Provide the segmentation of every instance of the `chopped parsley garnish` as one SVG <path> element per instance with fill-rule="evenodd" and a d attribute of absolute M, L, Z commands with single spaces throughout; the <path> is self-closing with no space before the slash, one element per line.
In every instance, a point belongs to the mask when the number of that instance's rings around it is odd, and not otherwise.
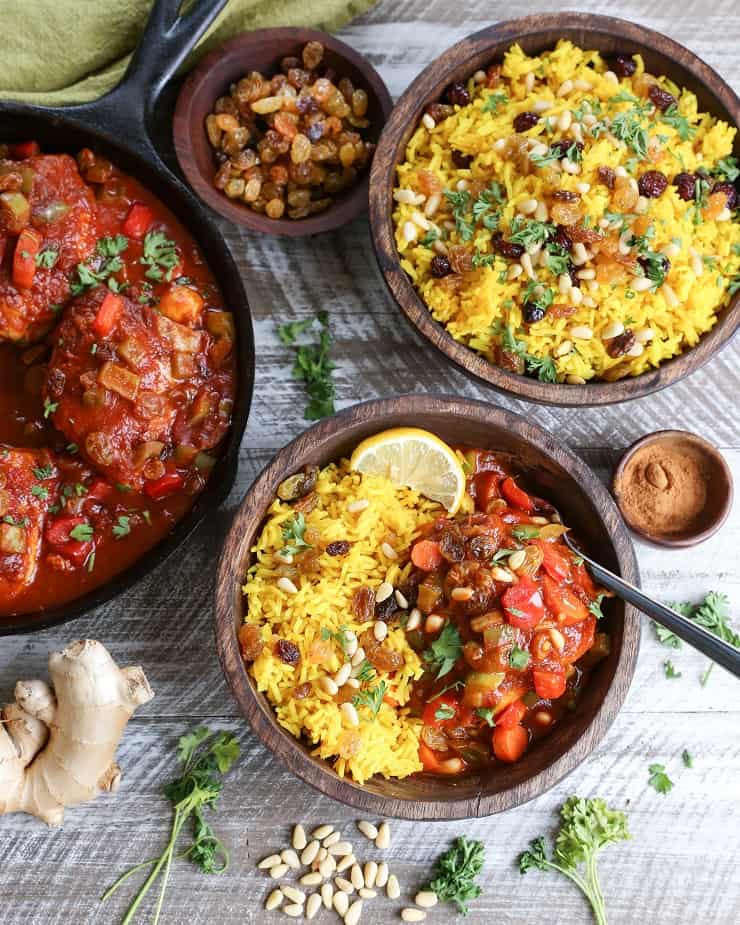
<path fill-rule="evenodd" d="M 93 526 L 90 523 L 76 524 L 69 532 L 69 539 L 80 542 L 88 542 L 92 540 L 94 532 Z"/>
<path fill-rule="evenodd" d="M 644 269 L 645 275 L 652 283 L 651 289 L 655 291 L 664 283 L 666 274 L 666 261 L 663 255 L 648 251 L 642 257 L 642 264 Z"/>
<path fill-rule="evenodd" d="M 636 108 L 619 113 L 613 117 L 611 124 L 611 133 L 618 139 L 626 143 L 641 160 L 647 157 L 648 137 L 646 129 L 641 126 L 640 121 L 642 114 L 642 109 Z"/>
<path fill-rule="evenodd" d="M 484 720 L 489 727 L 495 727 L 494 714 L 493 708 L 480 707 L 475 709 L 475 714 L 480 718 Z"/>
<path fill-rule="evenodd" d="M 710 186 L 709 182 L 701 176 L 697 176 L 695 183 L 694 194 L 694 202 L 686 214 L 691 214 L 694 225 L 700 224 L 703 220 L 702 211 L 707 205 Z"/>
<path fill-rule="evenodd" d="M 693 758 L 688 749 L 684 749 L 682 753 L 682 760 L 685 767 L 689 768 L 693 768 Z"/>
<path fill-rule="evenodd" d="M 16 519 L 11 515 L 6 515 L 2 517 L 2 522 L 10 526 L 21 527 L 25 528 L 28 524 L 27 518 Z"/>
<path fill-rule="evenodd" d="M 696 128 L 690 124 L 686 116 L 682 115 L 678 110 L 677 105 L 674 103 L 665 110 L 660 117 L 663 122 L 674 128 L 677 132 L 681 141 L 687 141 L 694 137 L 696 133 Z"/>
<path fill-rule="evenodd" d="M 511 667 L 517 670 L 522 670 L 526 669 L 530 661 L 530 655 L 528 651 L 515 645 L 512 649 L 509 654 L 508 662 Z"/>
<path fill-rule="evenodd" d="M 540 154 L 532 153 L 529 154 L 529 160 L 537 167 L 541 167 L 550 166 L 557 162 L 561 159 L 561 154 L 559 148 L 555 147 L 550 147 L 548 151 Z"/>
<path fill-rule="evenodd" d="M 375 671 L 371 662 L 367 659 L 365 659 L 360 666 L 360 670 L 356 678 L 362 682 L 370 682 L 375 676 Z"/>
<path fill-rule="evenodd" d="M 566 251 L 559 245 L 553 242 L 551 242 L 545 245 L 545 267 L 554 275 L 559 276 L 569 271 L 570 263 L 569 257 Z"/>
<path fill-rule="evenodd" d="M 376 718 L 382 704 L 387 689 L 387 685 L 385 681 L 380 681 L 376 686 L 357 693 L 352 699 L 352 703 L 357 707 L 366 707 L 371 713 L 374 720 Z"/>
<path fill-rule="evenodd" d="M 553 304 L 555 293 L 551 288 L 545 286 L 537 280 L 530 280 L 527 284 L 523 296 L 523 301 L 533 303 L 546 311 L 549 306 Z"/>
<path fill-rule="evenodd" d="M 427 887 L 443 902 L 454 902 L 464 916 L 468 911 L 467 903 L 481 895 L 482 888 L 475 882 L 483 867 L 484 859 L 484 846 L 480 841 L 470 840 L 463 835 L 454 840 L 451 848 L 445 853 L 437 858 L 432 872 L 433 876 Z"/>
<path fill-rule="evenodd" d="M 545 243 L 551 235 L 555 234 L 556 230 L 554 225 L 516 215 L 511 224 L 511 232 L 508 239 L 511 243 L 519 244 L 527 248 Z"/>
<path fill-rule="evenodd" d="M 481 111 L 485 114 L 489 112 L 493 114 L 497 112 L 498 107 L 508 102 L 508 98 L 506 94 L 502 92 L 496 92 L 494 93 L 489 93 L 487 96 Z"/>
<path fill-rule="evenodd" d="M 47 500 L 49 494 L 48 489 L 42 486 L 38 485 L 34 485 L 31 489 L 31 494 L 36 497 L 42 500 Z"/>
<path fill-rule="evenodd" d="M 77 454 L 79 448 L 76 443 L 70 443 L 66 445 L 66 451 L 73 455 Z"/>
<path fill-rule="evenodd" d="M 131 493 L 133 490 L 132 486 L 122 483 L 118 482 L 114 485 L 118 491 L 124 493 Z"/>
<path fill-rule="evenodd" d="M 435 720 L 440 721 L 448 720 L 454 718 L 456 710 L 448 704 L 442 703 L 435 711 L 434 716 Z"/>
<path fill-rule="evenodd" d="M 503 548 L 497 551 L 493 556 L 491 560 L 492 563 L 496 563 L 501 561 L 505 558 L 507 558 L 512 554 L 518 550 Z"/>
<path fill-rule="evenodd" d="M 444 190 L 443 193 L 452 208 L 452 215 L 455 222 L 456 230 L 462 241 L 467 242 L 473 237 L 474 231 L 474 224 L 470 219 L 468 214 L 471 206 L 471 195 L 469 191 L 465 190 L 456 191 L 450 190 Z"/>
<path fill-rule="evenodd" d="M 665 766 L 661 764 L 651 764 L 648 769 L 650 775 L 648 783 L 658 792 L 665 795 L 670 792 L 674 785 L 668 776 L 665 770 Z"/>
<path fill-rule="evenodd" d="M 680 671 L 677 671 L 671 660 L 667 659 L 663 663 L 665 677 L 669 679 L 679 678 L 683 675 Z"/>
<path fill-rule="evenodd" d="M 490 230 L 495 230 L 498 226 L 501 218 L 501 214 L 500 210 L 491 211 L 494 205 L 502 205 L 505 201 L 505 197 L 503 188 L 495 179 L 489 186 L 481 192 L 473 203 L 472 208 L 473 218 L 477 221 L 481 221 L 484 226 Z"/>
<path fill-rule="evenodd" d="M 299 321 L 289 322 L 278 326 L 277 330 L 279 338 L 283 344 L 288 345 L 294 344 L 297 336 L 310 328 L 314 321 L 313 317 Z"/>
<path fill-rule="evenodd" d="M 512 528 L 511 532 L 514 537 L 519 540 L 528 540 L 539 536 L 540 531 L 540 527 L 536 525 L 518 525 Z"/>
<path fill-rule="evenodd" d="M 72 282 L 70 287 L 72 295 L 77 295 L 101 283 L 106 283 L 114 292 L 120 288 L 115 280 L 110 278 L 122 269 L 123 263 L 120 255 L 128 248 L 128 238 L 120 234 L 114 237 L 105 237 L 98 240 L 96 247 L 96 255 L 87 263 L 81 263 L 76 266 L 78 279 Z"/>
<path fill-rule="evenodd" d="M 318 345 L 296 345 L 295 350 L 295 361 L 292 372 L 294 378 L 304 382 L 309 399 L 304 411 L 304 417 L 309 420 L 317 420 L 334 413 L 335 387 L 330 375 L 335 366 L 328 355 L 333 341 L 329 327 L 329 316 L 327 311 L 318 311 L 315 317 L 322 326 Z M 313 318 L 297 322 L 292 322 L 278 327 L 278 334 L 282 342 L 287 345 L 294 344 L 296 336 L 309 328 L 313 322 Z"/>
<path fill-rule="evenodd" d="M 50 269 L 55 265 L 59 257 L 59 252 L 57 248 L 48 247 L 36 253 L 35 260 L 35 266 Z"/>
<path fill-rule="evenodd" d="M 478 268 L 486 266 L 493 267 L 496 259 L 496 254 L 485 254 L 477 250 L 472 257 L 472 261 L 473 267 Z"/>
<path fill-rule="evenodd" d="M 143 244 L 143 253 L 139 262 L 149 268 L 144 272 L 147 279 L 158 281 L 164 280 L 171 281 L 172 273 L 179 263 L 179 259 L 175 243 L 171 240 L 161 230 L 147 231 Z"/>
<path fill-rule="evenodd" d="M 35 468 L 33 469 L 33 473 L 36 479 L 41 480 L 45 480 L 51 478 L 54 474 L 54 467 L 50 464 L 48 464 L 43 467 Z"/>
<path fill-rule="evenodd" d="M 294 555 L 306 549 L 311 548 L 311 545 L 305 541 L 304 534 L 306 527 L 304 513 L 300 512 L 294 515 L 292 520 L 285 523 L 282 527 L 282 537 L 285 544 L 281 551 L 285 555 Z"/>
<path fill-rule="evenodd" d="M 58 408 L 58 402 L 51 402 L 47 397 L 44 401 L 43 412 L 44 419 L 48 419 L 51 414 L 55 413 Z"/>
<path fill-rule="evenodd" d="M 705 172 L 717 178 L 723 178 L 732 183 L 740 177 L 740 165 L 737 158 L 733 156 L 729 156 L 718 161 L 714 168 L 705 169 Z"/>
<path fill-rule="evenodd" d="M 695 605 L 688 602 L 670 602 L 668 606 L 692 620 L 712 633 L 735 647 L 740 648 L 740 633 L 736 632 L 730 624 L 729 601 L 727 595 L 719 592 L 709 592 L 702 603 Z M 681 648 L 682 643 L 679 637 L 669 630 L 654 622 L 653 626 L 656 637 L 663 645 L 676 649 Z M 700 682 L 702 686 L 706 684 L 711 673 L 714 663 L 710 662 L 707 668 L 700 677 Z"/>
<path fill-rule="evenodd" d="M 437 228 L 430 228 L 420 240 L 419 242 L 421 246 L 430 247 L 433 243 L 441 238 L 441 231 Z"/>
<path fill-rule="evenodd" d="M 603 619 L 604 615 L 601 607 L 601 603 L 605 595 L 600 594 L 595 601 L 592 601 L 589 605 L 588 609 L 590 613 L 594 615 L 598 619 Z"/>
<path fill-rule="evenodd" d="M 131 530 L 130 523 L 130 517 L 125 515 L 119 515 L 117 522 L 113 527 L 112 530 L 113 535 L 118 539 L 119 539 L 130 534 Z"/>
<path fill-rule="evenodd" d="M 453 669 L 455 664 L 462 654 L 462 641 L 457 628 L 454 624 L 448 623 L 444 627 L 438 637 L 424 653 L 423 657 L 429 670 L 436 673 L 436 678 L 440 678 L 447 674 Z"/>

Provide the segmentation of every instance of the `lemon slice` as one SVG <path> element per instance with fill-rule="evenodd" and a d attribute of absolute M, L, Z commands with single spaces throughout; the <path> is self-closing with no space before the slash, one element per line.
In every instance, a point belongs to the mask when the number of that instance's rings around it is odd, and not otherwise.
<path fill-rule="evenodd" d="M 451 513 L 455 513 L 461 504 L 466 486 L 466 478 L 460 462 L 452 449 L 432 433 L 418 428 L 396 428 L 386 430 L 363 441 L 353 452 L 350 463 L 352 469 L 362 473 L 384 476 L 396 484 L 408 486 L 428 498 L 439 502 Z"/>

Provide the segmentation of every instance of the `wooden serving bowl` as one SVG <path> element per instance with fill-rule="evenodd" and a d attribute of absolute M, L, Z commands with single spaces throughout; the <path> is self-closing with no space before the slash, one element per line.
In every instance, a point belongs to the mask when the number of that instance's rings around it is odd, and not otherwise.
<path fill-rule="evenodd" d="M 485 447 L 511 454 L 529 485 L 556 505 L 597 560 L 632 582 L 639 582 L 638 568 L 629 535 L 610 496 L 593 471 L 543 429 L 516 414 L 482 402 L 460 398 L 407 395 L 357 405 L 315 425 L 279 452 L 253 484 L 238 510 L 219 560 L 216 594 L 216 632 L 218 655 L 235 699 L 261 742 L 297 775 L 327 795 L 369 813 L 424 820 L 462 818 L 489 815 L 523 803 L 551 787 L 588 756 L 612 723 L 625 697 L 634 672 L 639 646 L 640 624 L 637 612 L 617 599 L 607 604 L 607 626 L 612 638 L 612 652 L 593 672 L 576 711 L 531 748 L 521 761 L 455 779 L 421 775 L 403 780 L 371 779 L 361 786 L 336 774 L 328 763 L 310 755 L 311 748 L 279 726 L 270 703 L 256 689 L 240 656 L 237 633 L 243 621 L 244 601 L 241 589 L 265 515 L 280 482 L 306 464 L 321 466 L 348 455 L 361 440 L 386 428 L 409 425 L 426 428 L 447 441 Z"/>
<path fill-rule="evenodd" d="M 204 57 L 185 82 L 178 97 L 173 120 L 173 140 L 180 167 L 196 194 L 221 215 L 237 224 L 258 232 L 296 237 L 332 230 L 344 225 L 366 209 L 368 204 L 369 171 L 365 171 L 356 185 L 338 196 L 333 204 L 324 212 L 298 220 L 270 218 L 252 210 L 244 203 L 229 199 L 212 183 L 218 165 L 205 131 L 205 120 L 219 97 L 228 93 L 229 86 L 253 69 L 270 78 L 280 71 L 280 60 L 288 55 L 300 57 L 303 46 L 311 40 L 324 44 L 324 62 L 336 70 L 338 77 L 346 76 L 368 93 L 368 115 L 370 126 L 363 136 L 376 143 L 392 108 L 392 101 L 384 82 L 370 62 L 355 50 L 330 34 L 313 29 L 287 27 L 265 29 L 239 34 Z"/>
<path fill-rule="evenodd" d="M 511 395 L 536 402 L 564 406 L 605 405 L 645 396 L 672 384 L 705 364 L 714 354 L 726 345 L 740 325 L 740 293 L 724 310 L 717 324 L 690 350 L 639 376 L 612 382 L 595 382 L 582 385 L 551 384 L 504 371 L 455 339 L 433 317 L 401 267 L 394 239 L 392 194 L 396 181 L 396 168 L 405 156 L 406 146 L 428 103 L 439 100 L 446 86 L 455 80 L 465 80 L 475 71 L 499 60 L 513 43 L 519 43 L 526 53 L 538 53 L 554 47 L 561 37 L 606 54 L 641 54 L 650 73 L 665 75 L 696 94 L 700 110 L 708 111 L 734 125 L 740 124 L 740 99 L 717 73 L 690 51 L 667 37 L 648 28 L 616 18 L 592 14 L 567 12 L 531 16 L 499 23 L 467 37 L 437 58 L 416 78 L 397 103 L 385 127 L 371 167 L 370 184 L 370 224 L 379 267 L 389 290 L 410 322 L 424 338 L 470 375 Z M 735 141 L 735 155 L 740 154 L 740 134 Z"/>

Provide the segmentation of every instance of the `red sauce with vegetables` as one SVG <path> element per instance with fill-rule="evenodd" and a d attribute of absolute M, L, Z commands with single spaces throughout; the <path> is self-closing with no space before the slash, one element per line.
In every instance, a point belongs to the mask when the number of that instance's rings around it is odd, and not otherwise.
<path fill-rule="evenodd" d="M 550 503 L 526 492 L 502 458 L 486 450 L 464 450 L 469 464 L 468 491 L 475 501 L 476 513 L 436 519 L 411 549 L 412 571 L 409 592 L 421 614 L 420 628 L 406 631 L 410 644 L 421 653 L 428 670 L 414 686 L 410 707 L 423 721 L 420 754 L 426 772 L 453 776 L 497 761 L 508 763 L 519 760 L 535 738 L 544 734 L 573 706 L 589 671 L 609 651 L 608 635 L 596 631 L 602 593 L 593 583 L 580 560 L 561 539 L 564 529 Z"/>
<path fill-rule="evenodd" d="M 120 573 L 168 534 L 204 487 L 230 423 L 235 388 L 234 323 L 193 239 L 164 205 L 136 181 L 87 149 L 73 157 L 42 154 L 34 142 L 0 147 L 0 615 L 31 612 L 72 600 Z"/>

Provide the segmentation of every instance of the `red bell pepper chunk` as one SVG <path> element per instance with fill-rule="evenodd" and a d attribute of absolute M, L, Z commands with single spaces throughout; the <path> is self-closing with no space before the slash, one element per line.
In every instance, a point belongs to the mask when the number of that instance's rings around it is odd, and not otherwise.
<path fill-rule="evenodd" d="M 139 202 L 134 202 L 130 209 L 122 227 L 122 231 L 126 236 L 138 240 L 142 239 L 153 222 L 155 218 L 153 211 L 147 206 Z"/>
<path fill-rule="evenodd" d="M 110 498 L 114 491 L 113 486 L 101 479 L 96 479 L 89 488 L 86 497 L 87 499 L 91 499 L 97 501 L 103 501 Z"/>
<path fill-rule="evenodd" d="M 123 307 L 123 299 L 118 295 L 108 290 L 105 296 L 99 307 L 95 318 L 92 324 L 93 329 L 98 337 L 107 337 L 114 329 L 121 314 Z"/>
<path fill-rule="evenodd" d="M 501 600 L 508 624 L 524 630 L 534 628 L 544 616 L 544 602 L 539 588 L 532 579 L 527 576 L 522 576 L 516 584 L 508 588 L 502 596 Z"/>
<path fill-rule="evenodd" d="M 572 625 L 580 622 L 588 617 L 589 611 L 586 605 L 575 593 L 570 587 L 559 585 L 546 574 L 543 578 L 543 589 L 545 602 L 559 623 L 565 625 Z"/>
<path fill-rule="evenodd" d="M 497 473 L 488 471 L 480 473 L 475 479 L 476 500 L 481 511 L 487 512 L 489 503 L 493 500 L 500 497 L 499 490 L 500 477 Z"/>
<path fill-rule="evenodd" d="M 438 568 L 442 564 L 443 558 L 441 552 L 439 543 L 431 540 L 420 540 L 415 543 L 411 551 L 411 559 L 413 564 L 418 568 L 424 571 L 432 571 Z"/>
<path fill-rule="evenodd" d="M 511 505 L 529 513 L 533 510 L 533 502 L 529 495 L 520 488 L 519 488 L 511 477 L 507 477 L 501 484 L 501 491 L 506 501 Z"/>
<path fill-rule="evenodd" d="M 172 494 L 181 488 L 184 482 L 183 478 L 178 472 L 166 473 L 166 474 L 155 480 L 147 482 L 144 486 L 144 490 L 147 495 L 154 500 L 160 500 Z"/>
<path fill-rule="evenodd" d="M 20 234 L 17 241 L 13 261 L 12 278 L 15 285 L 19 288 L 30 289 L 33 284 L 36 268 L 36 256 L 41 248 L 43 240 L 39 232 L 31 228 L 25 228 Z"/>
<path fill-rule="evenodd" d="M 516 762 L 523 754 L 529 743 L 529 734 L 526 728 L 520 725 L 514 725 L 510 729 L 497 725 L 493 732 L 492 741 L 494 754 L 497 759 L 509 763 Z"/>
<path fill-rule="evenodd" d="M 533 673 L 533 679 L 535 691 L 540 698 L 550 700 L 559 698 L 566 691 L 566 680 L 564 670 L 557 671 L 534 668 Z"/>
<path fill-rule="evenodd" d="M 15 143 L 9 145 L 9 153 L 11 158 L 16 159 L 22 159 L 40 154 L 40 145 L 35 141 L 27 141 L 23 142 Z"/>
<path fill-rule="evenodd" d="M 533 542 L 540 548 L 543 554 L 543 560 L 542 567 L 549 576 L 556 581 L 561 582 L 570 578 L 571 573 L 569 560 L 562 554 L 557 549 L 553 544 L 541 540 L 535 539 Z"/>
<path fill-rule="evenodd" d="M 72 539 L 70 533 L 76 527 L 87 523 L 86 518 L 79 516 L 59 517 L 46 527 L 46 541 L 55 548 L 57 552 L 78 566 L 82 566 L 94 549 L 94 545 L 92 541 Z"/>
<path fill-rule="evenodd" d="M 520 723 L 526 714 L 527 708 L 521 699 L 513 702 L 496 717 L 496 727 L 506 729 L 512 728 Z"/>

